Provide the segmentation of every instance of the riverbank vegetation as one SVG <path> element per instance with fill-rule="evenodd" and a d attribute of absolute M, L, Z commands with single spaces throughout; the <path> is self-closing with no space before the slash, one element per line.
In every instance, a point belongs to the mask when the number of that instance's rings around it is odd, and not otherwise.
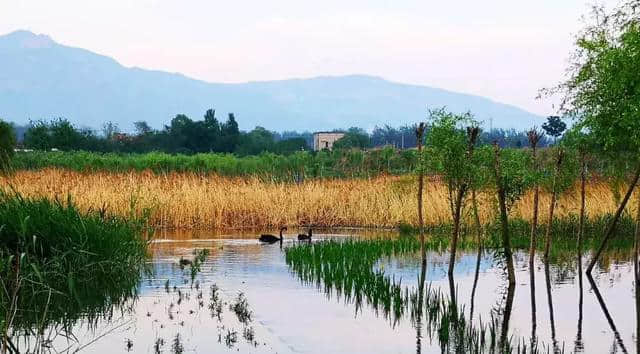
<path fill-rule="evenodd" d="M 80 319 L 90 324 L 111 313 L 117 307 L 125 308 L 126 303 L 135 298 L 137 285 L 140 280 L 147 255 L 147 243 L 144 222 L 135 217 L 119 217 L 97 210 L 80 212 L 71 199 L 63 200 L 33 199 L 9 192 L 1 192 L 0 200 L 0 348 L 15 348 L 11 338 L 27 335 L 37 341 L 35 348 L 45 345 L 48 337 L 70 329 Z"/>
<path fill-rule="evenodd" d="M 173 228 L 221 229 L 228 228 L 265 228 L 283 225 L 297 225 L 377 227 L 395 227 L 401 224 L 418 225 L 416 190 L 416 176 L 389 176 L 361 179 L 308 180 L 301 183 L 266 182 L 258 178 L 233 178 L 184 173 L 155 174 L 150 172 L 108 173 L 83 173 L 58 169 L 47 169 L 40 171 L 17 171 L 0 182 L 7 189 L 12 188 L 26 196 L 65 199 L 70 194 L 78 208 L 83 211 L 104 209 L 108 214 L 129 217 L 132 203 L 138 211 L 149 209 L 149 224 L 156 227 Z M 446 186 L 438 179 L 432 178 L 425 182 L 424 218 L 426 225 L 451 224 L 449 196 Z M 625 186 L 599 181 L 587 183 L 586 198 L 589 219 L 615 212 L 617 196 Z M 579 190 L 575 187 L 559 196 L 555 214 L 559 219 L 579 214 L 580 207 Z M 494 197 L 489 190 L 477 192 L 479 217 L 483 225 L 495 219 Z M 529 189 L 510 210 L 514 218 L 531 219 L 533 192 Z M 466 207 L 462 216 L 462 224 L 473 224 L 471 209 Z M 540 197 L 540 205 L 548 205 L 551 196 L 542 190 Z M 635 205 L 629 205 L 624 213 L 634 215 Z"/>

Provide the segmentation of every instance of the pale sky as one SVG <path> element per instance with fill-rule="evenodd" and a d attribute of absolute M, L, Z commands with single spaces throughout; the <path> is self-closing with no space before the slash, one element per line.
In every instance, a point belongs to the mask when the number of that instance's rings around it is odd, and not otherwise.
<path fill-rule="evenodd" d="M 535 100 L 539 89 L 552 86 L 562 79 L 575 34 L 581 27 L 581 16 L 587 13 L 593 1 L 577 0 L 544 0 L 530 1 L 496 0 L 478 1 L 384 0 L 261 0 L 247 1 L 187 0 L 183 1 L 131 0 L 88 1 L 84 0 L 0 0 L 0 35 L 22 28 L 47 35 L 62 44 L 79 47 L 112 57 L 124 65 L 174 72 L 211 82 L 237 82 L 348 74 L 369 74 L 400 82 L 419 84 L 479 95 L 518 106 L 542 115 L 554 113 L 553 100 Z M 615 4 L 616 0 L 607 0 L 604 4 Z"/>

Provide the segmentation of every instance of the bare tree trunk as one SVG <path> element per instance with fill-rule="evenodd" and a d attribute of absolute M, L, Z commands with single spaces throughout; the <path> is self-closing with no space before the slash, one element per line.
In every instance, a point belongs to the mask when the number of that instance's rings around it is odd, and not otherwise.
<path fill-rule="evenodd" d="M 539 186 L 537 182 L 534 188 L 533 212 L 530 233 L 529 265 L 530 281 L 531 320 L 532 324 L 531 331 L 531 351 L 535 351 L 537 347 L 537 325 L 536 306 L 535 283 L 535 258 L 537 243 L 538 213 L 539 215 Z M 539 167 L 537 157 L 537 144 L 542 136 L 535 128 L 528 133 L 530 145 L 532 149 L 532 157 L 534 168 L 534 172 L 538 173 Z"/>
<path fill-rule="evenodd" d="M 423 169 L 422 158 L 422 142 L 425 129 L 425 125 L 422 121 L 416 128 L 416 132 L 418 152 L 419 164 L 418 187 L 418 217 L 420 240 L 420 248 L 422 263 L 425 264 L 426 262 L 425 238 L 424 233 L 423 206 L 424 173 Z"/>
<path fill-rule="evenodd" d="M 601 308 L 614 335 L 615 341 L 621 349 L 623 353 L 628 353 L 625 346 L 623 341 L 610 313 L 602 296 L 597 285 L 591 275 L 587 272 L 587 278 L 592 288 L 594 294 Z"/>
<path fill-rule="evenodd" d="M 613 235 L 618 221 L 628 202 L 634 189 L 640 178 L 640 164 L 639 162 L 634 176 L 625 195 L 616 212 L 613 219 L 610 223 L 606 231 L 605 236 L 594 256 L 592 258 L 587 268 L 586 273 L 590 274 L 605 248 L 609 240 Z"/>
<path fill-rule="evenodd" d="M 539 211 L 539 186 L 537 182 L 534 188 L 533 212 L 530 235 L 529 265 L 529 269 L 533 269 L 535 257 L 537 241 L 538 211 Z M 532 156 L 534 167 L 534 172 L 538 172 L 539 168 L 537 158 L 537 145 L 542 135 L 535 129 L 528 132 L 528 136 L 531 148 L 532 148 Z M 532 301 L 536 302 L 532 297 Z"/>
<path fill-rule="evenodd" d="M 482 228 L 479 216 L 476 194 L 475 189 L 471 189 L 472 205 L 474 219 L 476 228 L 477 244 L 477 255 L 474 278 L 471 295 L 470 304 L 470 322 L 474 321 L 473 320 L 474 308 L 474 302 L 479 276 L 479 270 L 481 261 L 482 253 Z"/>
<path fill-rule="evenodd" d="M 498 199 L 500 213 L 502 240 L 504 252 L 504 256 L 506 261 L 509 284 L 515 284 L 515 274 L 513 262 L 512 251 L 510 245 L 510 240 L 507 209 L 506 202 L 506 195 L 502 180 L 502 176 L 500 162 L 500 149 L 498 145 L 494 144 L 495 157 L 494 160 L 494 171 L 496 180 Z"/>
<path fill-rule="evenodd" d="M 582 252 L 582 245 L 584 233 L 584 225 L 586 214 L 586 155 L 583 151 L 581 154 L 581 187 L 580 191 L 581 199 L 579 221 L 579 227 L 578 232 L 577 243 L 580 266 L 581 266 Z"/>
<path fill-rule="evenodd" d="M 450 259 L 448 273 L 451 277 L 453 273 L 455 265 L 455 258 L 457 250 L 457 244 L 460 232 L 461 213 L 465 194 L 469 186 L 469 180 L 458 187 L 452 211 L 453 223 L 453 232 L 450 253 Z M 473 155 L 475 145 L 479 131 L 479 127 L 467 127 L 467 133 L 468 139 L 467 143 L 466 160 L 468 164 L 471 164 L 471 160 Z M 451 188 L 449 188 L 450 192 Z"/>
<path fill-rule="evenodd" d="M 418 300 L 418 304 L 416 326 L 416 353 L 419 354 L 421 353 L 422 345 L 421 346 L 422 334 L 421 332 L 422 328 L 422 321 L 425 284 L 426 272 L 426 262 L 423 262 L 421 266 L 421 272 L 419 278 Z"/>
<path fill-rule="evenodd" d="M 577 259 L 579 287 L 579 303 L 578 326 L 575 344 L 576 348 L 575 351 L 580 352 L 584 350 L 584 347 L 582 339 L 583 306 L 583 285 L 582 262 L 582 254 L 584 229 L 584 225 L 586 214 L 586 154 L 583 150 L 581 153 L 581 189 L 580 193 L 581 197 L 581 203 L 579 220 L 579 224 L 577 246 Z"/>
<path fill-rule="evenodd" d="M 546 262 L 548 261 L 551 244 L 553 222 L 554 220 L 554 213 L 557 197 L 557 179 L 559 175 L 564 153 L 562 149 L 560 149 L 557 154 L 556 163 L 553 179 L 552 188 L 551 200 L 549 208 L 549 217 L 547 226 L 546 231 L 546 237 L 544 257 Z"/>
<path fill-rule="evenodd" d="M 454 210 L 453 219 L 454 223 L 453 228 L 453 232 L 450 251 L 450 258 L 448 272 L 450 276 L 453 274 L 455 264 L 455 260 L 457 249 L 457 244 L 459 236 L 460 230 L 460 223 L 462 204 L 466 188 L 466 185 L 459 188 L 456 197 L 454 204 Z"/>
<path fill-rule="evenodd" d="M 515 282 L 513 283 L 509 282 L 504 312 L 503 313 L 502 325 L 500 337 L 500 347 L 501 353 L 505 353 L 509 352 L 508 347 L 509 342 L 508 340 L 509 336 L 508 335 L 510 318 L 512 313 L 513 304 L 515 293 Z"/>
<path fill-rule="evenodd" d="M 640 193 L 638 193 L 638 199 L 636 221 L 635 239 L 634 246 L 634 268 L 635 290 L 636 314 L 636 352 L 640 354 L 640 340 L 638 337 L 640 334 L 640 276 L 639 272 L 640 270 L 639 260 L 640 242 Z"/>
<path fill-rule="evenodd" d="M 551 336 L 552 340 L 553 353 L 559 353 L 558 344 L 556 337 L 556 332 L 554 316 L 553 300 L 552 297 L 551 284 L 549 268 L 549 261 L 544 261 L 546 289 L 548 302 L 550 321 Z"/>

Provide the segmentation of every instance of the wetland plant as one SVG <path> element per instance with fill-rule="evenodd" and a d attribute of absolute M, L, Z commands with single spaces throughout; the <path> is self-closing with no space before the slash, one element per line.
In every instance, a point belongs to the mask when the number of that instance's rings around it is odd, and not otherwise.
<path fill-rule="evenodd" d="M 136 298 L 136 288 L 144 270 L 144 264 L 147 257 L 147 242 L 142 236 L 145 231 L 144 221 L 133 217 L 126 219 L 95 212 L 81 213 L 69 197 L 66 201 L 27 198 L 20 195 L 0 192 L 0 290 L 0 327 L 3 346 L 11 346 L 12 336 L 24 334 L 28 337 L 36 337 L 35 346 L 42 345 L 44 339 L 29 333 L 43 333 L 46 328 L 55 327 L 64 330 L 72 327 L 77 321 L 82 320 L 90 325 L 101 318 L 110 316 L 115 306 L 124 310 L 131 307 L 126 305 Z M 39 348 L 27 348 L 23 351 L 37 350 Z"/>
<path fill-rule="evenodd" d="M 230 310 L 232 310 L 236 315 L 240 323 L 246 325 L 252 321 L 252 312 L 249 308 L 249 305 L 244 293 L 240 292 L 234 302 L 234 303 L 229 306 Z"/>
<path fill-rule="evenodd" d="M 184 347 L 179 333 L 177 333 L 173 340 L 171 349 L 173 354 L 182 354 L 184 351 Z"/>

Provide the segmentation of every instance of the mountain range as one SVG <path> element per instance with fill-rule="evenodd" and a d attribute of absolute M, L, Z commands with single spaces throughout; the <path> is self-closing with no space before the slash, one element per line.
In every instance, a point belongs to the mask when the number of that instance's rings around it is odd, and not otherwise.
<path fill-rule="evenodd" d="M 233 112 L 242 129 L 251 129 L 256 126 L 278 131 L 290 130 L 307 131 L 327 130 L 354 126 L 370 129 L 375 126 L 411 124 L 425 119 L 427 109 L 444 107 L 454 112 L 471 112 L 487 125 L 491 119 L 493 127 L 523 129 L 542 124 L 543 118 L 512 105 L 496 102 L 484 97 L 454 92 L 438 88 L 392 82 L 378 77 L 364 75 L 326 76 L 302 79 L 238 83 L 215 83 L 191 78 L 181 74 L 123 66 L 112 58 L 83 49 L 61 45 L 45 35 L 20 30 L 0 36 L 0 118 L 23 125 L 31 120 L 64 117 L 80 127 L 99 128 L 103 122 L 112 121 L 125 130 L 132 130 L 132 121 L 146 120 L 152 127 L 159 128 L 178 113 L 183 113 L 194 119 L 201 119 L 206 109 L 215 108 L 219 119 L 225 120 L 227 112 Z"/>

